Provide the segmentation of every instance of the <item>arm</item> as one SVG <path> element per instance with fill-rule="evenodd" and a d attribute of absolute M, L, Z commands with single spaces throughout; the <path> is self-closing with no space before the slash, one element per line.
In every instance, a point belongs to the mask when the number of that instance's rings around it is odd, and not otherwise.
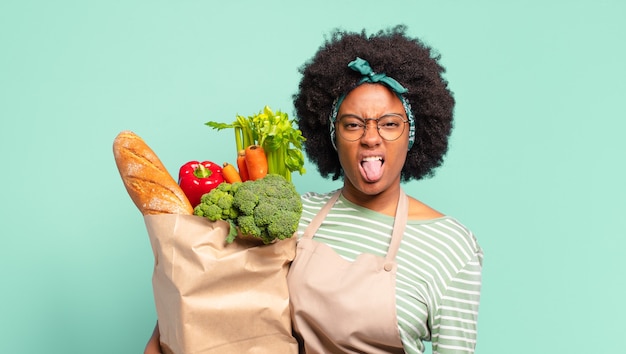
<path fill-rule="evenodd" d="M 145 354 L 161 354 L 160 341 L 160 334 L 158 326 L 158 320 L 151 336 L 145 348 L 144 353 Z"/>
<path fill-rule="evenodd" d="M 474 353 L 477 334 L 477 320 L 481 286 L 482 256 L 479 252 L 452 278 L 446 289 L 434 320 L 432 341 L 433 353 L 445 354 Z"/>

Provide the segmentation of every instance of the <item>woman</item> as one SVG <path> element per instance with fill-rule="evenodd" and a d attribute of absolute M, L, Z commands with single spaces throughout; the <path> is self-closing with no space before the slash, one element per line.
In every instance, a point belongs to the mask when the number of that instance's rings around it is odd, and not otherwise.
<path fill-rule="evenodd" d="M 303 196 L 304 209 L 300 224 L 298 250 L 288 276 L 294 332 L 304 353 L 423 353 L 425 341 L 431 341 L 434 353 L 473 353 L 476 341 L 476 328 L 481 282 L 482 252 L 471 232 L 457 221 L 404 194 L 400 183 L 431 176 L 435 168 L 442 164 L 452 126 L 454 100 L 442 76 L 444 70 L 431 50 L 420 41 L 406 36 L 406 27 L 401 26 L 369 36 L 365 33 L 336 32 L 301 69 L 303 76 L 294 100 L 299 127 L 307 139 L 305 149 L 308 157 L 317 167 L 322 177 L 343 178 L 343 188 L 327 194 L 308 193 Z M 158 328 L 146 347 L 146 353 L 158 353 Z"/>
<path fill-rule="evenodd" d="M 475 348 L 477 314 L 480 295 L 482 252 L 471 232 L 457 221 L 404 194 L 400 182 L 428 177 L 442 163 L 452 126 L 454 100 L 442 76 L 444 70 L 431 50 L 420 41 L 407 36 L 405 27 L 401 26 L 369 36 L 365 33 L 336 32 L 301 70 L 303 76 L 294 102 L 299 126 L 307 140 L 305 147 L 308 158 L 314 162 L 323 177 L 343 178 L 343 187 L 338 191 L 325 194 L 308 193 L 303 196 L 304 210 L 300 225 L 300 237 L 296 258 L 290 268 L 289 283 L 294 332 L 306 353 L 419 353 L 424 351 L 423 341 L 432 341 L 433 353 L 473 353 Z"/>

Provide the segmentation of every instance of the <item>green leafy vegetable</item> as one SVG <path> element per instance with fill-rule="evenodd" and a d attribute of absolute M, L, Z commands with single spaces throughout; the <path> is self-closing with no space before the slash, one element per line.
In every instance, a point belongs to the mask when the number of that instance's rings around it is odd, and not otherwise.
<path fill-rule="evenodd" d="M 297 172 L 302 175 L 306 172 L 304 165 L 304 156 L 302 152 L 302 143 L 306 140 L 299 129 L 294 127 L 294 121 L 289 119 L 288 115 L 280 110 L 275 112 L 266 105 L 263 110 L 254 115 L 246 117 L 237 114 L 235 121 L 229 124 L 211 121 L 204 124 L 216 130 L 229 129 L 234 129 L 237 152 L 242 150 L 251 145 L 259 145 L 263 147 L 267 156 L 269 174 L 279 174 L 290 182 L 292 172 Z"/>

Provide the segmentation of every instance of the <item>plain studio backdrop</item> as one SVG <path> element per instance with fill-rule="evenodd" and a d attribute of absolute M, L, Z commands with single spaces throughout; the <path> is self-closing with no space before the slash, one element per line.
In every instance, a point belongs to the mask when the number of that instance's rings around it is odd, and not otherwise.
<path fill-rule="evenodd" d="M 300 79 L 297 69 L 310 58 L 332 28 L 374 31 L 401 23 L 439 52 L 457 102 L 454 129 L 446 161 L 433 178 L 403 185 L 407 192 L 471 227 L 485 251 L 483 295 L 480 308 L 477 353 L 624 353 L 626 265 L 625 109 L 626 77 L 626 7 L 622 1 L 338 1 L 68 1 L 3 1 L 0 6 L 0 149 L 2 158 L 0 220 L 0 353 L 140 353 L 156 321 L 151 282 L 153 257 L 142 218 L 126 193 L 115 165 L 111 148 L 114 137 L 122 130 L 133 130 L 149 143 L 173 175 L 188 160 L 235 161 L 233 131 L 216 132 L 203 124 L 210 120 L 232 122 L 236 114 L 253 115 L 266 105 L 293 115 L 292 97 Z M 337 189 L 340 183 L 322 179 L 309 162 L 305 176 L 293 176 L 299 192 Z"/>

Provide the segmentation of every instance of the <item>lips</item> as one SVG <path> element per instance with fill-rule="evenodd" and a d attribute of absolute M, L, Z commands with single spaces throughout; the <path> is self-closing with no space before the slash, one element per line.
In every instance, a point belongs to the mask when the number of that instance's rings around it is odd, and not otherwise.
<path fill-rule="evenodd" d="M 361 170 L 364 178 L 369 182 L 374 182 L 378 180 L 382 177 L 382 168 L 384 161 L 383 156 L 369 156 L 363 158 L 361 162 Z"/>

